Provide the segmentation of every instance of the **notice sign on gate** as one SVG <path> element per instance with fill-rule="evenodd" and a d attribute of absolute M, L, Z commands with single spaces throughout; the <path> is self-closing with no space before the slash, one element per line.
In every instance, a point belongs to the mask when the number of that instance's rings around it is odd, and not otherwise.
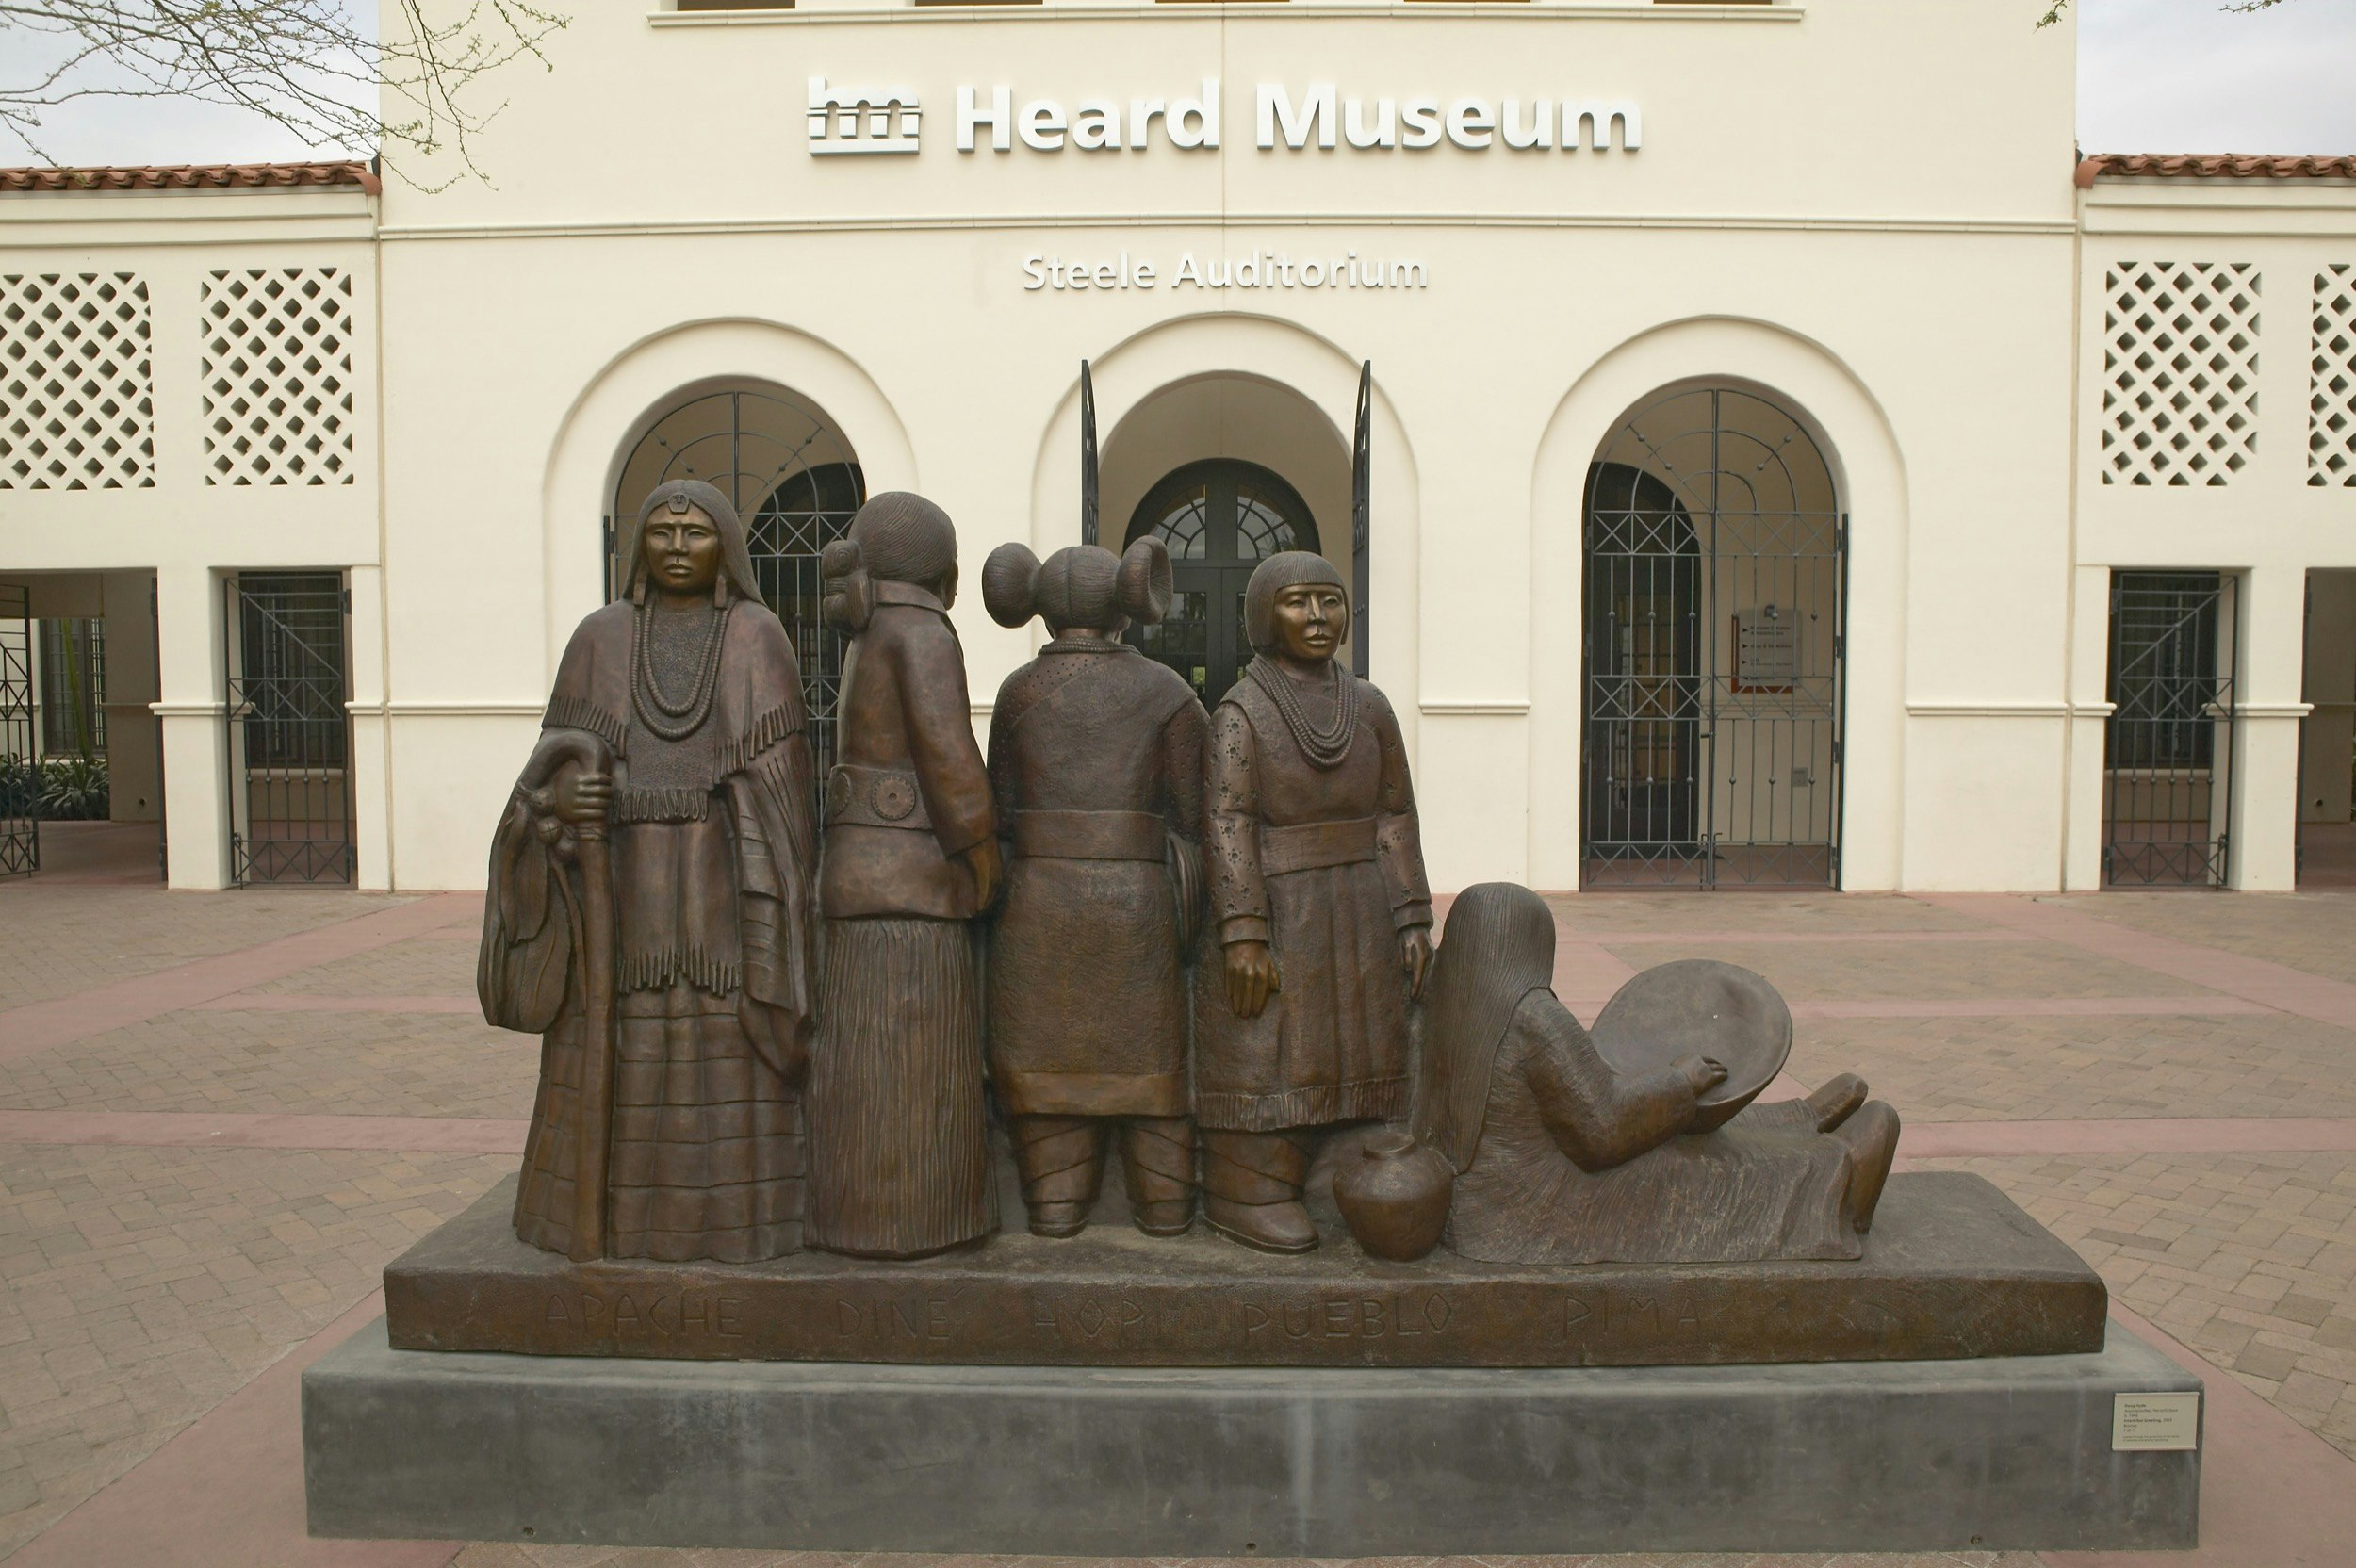
<path fill-rule="evenodd" d="M 1799 630 L 1796 619 L 1773 605 L 1739 612 L 1733 618 L 1735 660 L 1733 689 L 1738 692 L 1788 693 L 1794 691 L 1799 672 Z"/>

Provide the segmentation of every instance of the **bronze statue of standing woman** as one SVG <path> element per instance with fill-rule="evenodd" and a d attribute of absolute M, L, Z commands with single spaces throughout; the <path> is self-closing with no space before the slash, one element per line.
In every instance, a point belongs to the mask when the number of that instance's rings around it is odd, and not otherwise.
<path fill-rule="evenodd" d="M 1266 1251 L 1306 1251 L 1317 1244 L 1301 1192 L 1319 1135 L 1339 1123 L 1401 1118 L 1409 1105 L 1409 1008 L 1432 960 L 1430 903 L 1403 738 L 1385 697 L 1335 661 L 1350 623 L 1349 600 L 1339 572 L 1320 556 L 1291 550 L 1264 561 L 1248 582 L 1244 620 L 1256 657 L 1213 714 L 1206 769 L 1205 875 L 1217 950 L 1198 966 L 1194 1109 L 1203 1142 L 1203 1217 L 1225 1235 Z"/>
<path fill-rule="evenodd" d="M 1093 545 L 1065 547 L 1042 563 L 1023 544 L 1002 545 L 984 567 L 984 599 L 993 618 L 1011 627 L 1042 616 L 1055 637 L 1001 688 L 992 714 L 989 764 L 1010 858 L 1005 905 L 996 920 L 988 987 L 991 1078 L 1011 1135 L 1033 1233 L 1062 1238 L 1082 1231 L 1096 1200 L 1110 1142 L 1119 1137 L 1133 1223 L 1151 1235 L 1176 1235 L 1189 1229 L 1194 1210 L 1195 1146 L 1188 1104 L 1186 960 L 1199 901 L 1204 711 L 1186 681 L 1120 639 L 1129 622 L 1156 623 L 1170 603 L 1171 565 L 1159 540 L 1141 540 L 1121 558 Z"/>
<path fill-rule="evenodd" d="M 495 836 L 478 985 L 486 1019 L 502 1027 L 544 1034 L 542 1064 L 514 1218 L 523 1241 L 573 1256 L 760 1262 L 801 1245 L 805 1169 L 800 1084 L 813 1014 L 815 827 L 800 672 L 787 632 L 759 597 L 743 525 L 726 497 L 701 482 L 671 482 L 646 498 L 630 547 L 625 597 L 586 616 L 564 649 L 538 743 Z"/>
<path fill-rule="evenodd" d="M 990 906 L 1002 871 L 990 784 L 973 731 L 961 647 L 947 612 L 957 589 L 957 538 L 950 519 L 935 503 L 897 491 L 872 498 L 822 558 L 827 619 L 851 637 L 841 681 L 839 761 L 826 781 L 825 854 L 820 890 L 825 939 L 821 1026 L 811 1049 L 810 1243 L 827 1250 L 885 1259 L 919 1256 L 986 1237 L 999 1224 L 988 1149 L 979 937 L 972 922 Z"/>

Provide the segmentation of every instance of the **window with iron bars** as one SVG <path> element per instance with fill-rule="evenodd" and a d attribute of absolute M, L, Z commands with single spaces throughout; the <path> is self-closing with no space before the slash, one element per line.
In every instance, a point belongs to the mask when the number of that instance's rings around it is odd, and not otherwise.
<path fill-rule="evenodd" d="M 48 756 L 102 759 L 106 756 L 104 621 L 99 619 L 50 619 L 41 621 L 40 656 L 43 750 Z"/>

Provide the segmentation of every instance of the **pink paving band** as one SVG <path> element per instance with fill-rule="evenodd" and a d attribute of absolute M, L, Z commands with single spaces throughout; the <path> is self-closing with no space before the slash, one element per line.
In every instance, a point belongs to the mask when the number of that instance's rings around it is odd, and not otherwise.
<path fill-rule="evenodd" d="M 139 1022 L 319 966 L 443 929 L 481 907 L 481 894 L 454 893 L 432 895 L 251 947 L 196 960 L 89 991 L 0 1011 L 0 1062 L 10 1061 Z"/>

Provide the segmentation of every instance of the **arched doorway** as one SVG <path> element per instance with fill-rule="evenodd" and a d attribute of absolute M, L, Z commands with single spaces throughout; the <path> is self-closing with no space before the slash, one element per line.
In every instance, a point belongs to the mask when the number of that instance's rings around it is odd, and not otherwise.
<path fill-rule="evenodd" d="M 864 478 L 847 438 L 823 409 L 781 388 L 734 387 L 693 395 L 661 413 L 633 445 L 620 467 L 608 523 L 609 597 L 628 575 L 619 558 L 646 497 L 656 485 L 674 479 L 701 479 L 728 495 L 746 526 L 752 564 L 764 599 L 792 636 L 802 673 L 818 777 L 824 779 L 834 756 L 836 698 L 841 678 L 842 639 L 822 622 L 819 555 L 826 544 L 843 535 L 865 498 Z"/>
<path fill-rule="evenodd" d="M 1174 584 L 1172 609 L 1159 626 L 1135 629 L 1131 638 L 1142 650 L 1188 679 L 1206 705 L 1217 703 L 1250 662 L 1252 652 L 1243 626 L 1242 604 L 1250 577 L 1261 561 L 1284 550 L 1320 550 L 1317 525 L 1301 495 L 1279 475 L 1254 464 L 1234 459 L 1213 459 L 1185 465 L 1157 482 L 1134 511 L 1124 545 L 1151 535 L 1162 538 L 1172 559 Z"/>
<path fill-rule="evenodd" d="M 1846 530 L 1829 462 L 1799 418 L 1767 398 L 1733 387 L 1705 386 L 1661 395 L 1617 420 L 1589 469 L 1584 504 L 1583 760 L 1580 799 L 1583 887 L 1838 887 Z"/>

